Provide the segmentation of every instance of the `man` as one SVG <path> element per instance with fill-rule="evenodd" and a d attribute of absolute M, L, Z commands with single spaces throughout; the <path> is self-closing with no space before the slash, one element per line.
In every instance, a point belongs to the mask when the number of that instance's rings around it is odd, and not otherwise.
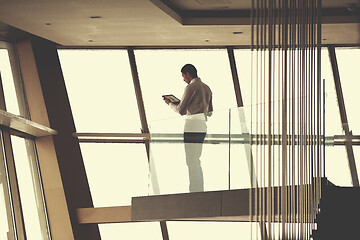
<path fill-rule="evenodd" d="M 212 101 L 212 93 L 209 87 L 204 83 L 201 80 L 197 75 L 197 69 L 191 64 L 185 64 L 181 70 L 183 80 L 188 84 L 185 88 L 183 96 L 179 104 L 172 103 L 169 99 L 165 98 L 164 101 L 174 110 L 182 115 L 186 115 L 184 130 L 184 137 L 186 160 L 189 172 L 189 180 L 190 184 L 189 188 L 190 192 L 195 192 L 204 191 L 203 180 L 203 174 L 200 161 L 200 158 L 202 150 L 202 144 L 206 134 L 207 128 L 206 124 L 207 116 L 210 116 L 213 110 Z"/>

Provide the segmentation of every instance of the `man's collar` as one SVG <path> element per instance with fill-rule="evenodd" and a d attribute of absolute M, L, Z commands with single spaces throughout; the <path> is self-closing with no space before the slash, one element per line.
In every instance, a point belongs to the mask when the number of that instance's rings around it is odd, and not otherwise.
<path fill-rule="evenodd" d="M 189 84 L 194 83 L 192 82 L 197 81 L 201 79 L 198 77 L 196 77 L 192 79 Z"/>

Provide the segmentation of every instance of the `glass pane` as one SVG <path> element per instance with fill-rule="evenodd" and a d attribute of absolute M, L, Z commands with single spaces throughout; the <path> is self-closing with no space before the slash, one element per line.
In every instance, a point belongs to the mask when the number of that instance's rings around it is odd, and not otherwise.
<path fill-rule="evenodd" d="M 357 104 L 353 104 L 360 102 L 360 96 L 359 94 L 360 84 L 358 80 L 358 76 L 360 75 L 359 65 L 360 59 L 360 49 L 348 48 L 336 48 L 336 53 L 343 93 L 346 110 L 349 126 L 350 131 L 352 131 L 353 135 L 360 135 L 360 115 Z M 358 176 L 360 175 L 360 155 L 357 153 L 360 153 L 360 146 L 353 146 L 354 153 Z"/>
<path fill-rule="evenodd" d="M 343 134 L 340 115 L 338 103 L 336 93 L 333 75 L 329 57 L 327 49 L 322 49 L 322 79 L 325 79 L 325 125 L 326 135 L 329 136 L 335 135 L 339 135 Z"/>
<path fill-rule="evenodd" d="M 248 188 L 252 187 L 251 184 L 251 176 L 253 176 L 253 187 L 255 187 L 255 174 L 251 166 L 251 162 L 252 152 L 249 140 L 251 139 L 249 135 L 250 131 L 250 123 L 246 120 L 245 115 L 249 116 L 250 107 L 243 107 L 241 108 L 235 108 L 231 109 L 230 114 L 230 133 L 231 133 L 229 141 L 230 141 L 230 183 L 231 189 L 235 189 Z M 250 171 L 253 171 L 253 175 L 250 174 Z"/>
<path fill-rule="evenodd" d="M 329 55 L 327 49 L 322 49 L 322 79 L 325 79 L 325 135 L 328 136 L 340 135 L 344 134 L 342 127 L 339 109 L 332 70 Z M 351 186 L 351 179 L 346 151 L 344 146 L 327 146 L 325 151 L 325 176 L 333 183 L 340 186 Z"/>
<path fill-rule="evenodd" d="M 3 157 L 4 157 L 3 153 L 1 150 L 0 163 L 0 239 L 15 239 L 14 231 L 13 226 L 13 220 L 12 222 L 13 217 L 10 197 L 9 193 L 10 193 L 8 182 L 7 172 L 6 170 L 7 168 Z"/>
<path fill-rule="evenodd" d="M 109 224 L 99 224 L 99 228 L 102 240 L 116 240 L 120 239 L 133 240 L 141 240 L 146 239 L 157 240 L 162 240 L 160 228 L 160 223 L 156 222 L 151 222 L 147 223 L 131 223 Z"/>
<path fill-rule="evenodd" d="M 356 103 L 360 102 L 360 93 L 359 95 L 360 83 L 359 81 L 360 71 L 359 65 L 360 61 L 360 49 L 344 48 L 336 48 L 336 54 L 341 82 L 345 104 L 350 130 L 353 130 L 353 134 L 356 135 L 360 134 L 360 115 L 358 107 Z"/>
<path fill-rule="evenodd" d="M 11 216 L 9 212 L 9 200 L 4 198 L 8 198 L 8 195 L 5 193 L 8 192 L 4 189 L 3 176 L 1 176 L 0 189 L 0 223 L 1 221 L 0 228 L 0 238 L 3 239 L 13 239 L 9 236 L 15 237 L 13 235 L 9 235 L 12 233 L 10 231 L 9 220 L 11 224 Z"/>
<path fill-rule="evenodd" d="M 72 110 L 77 132 L 140 132 L 141 127 L 133 83 L 127 52 L 124 50 L 59 50 L 59 55 Z"/>
<path fill-rule="evenodd" d="M 353 146 L 354 156 L 357 170 L 358 178 L 360 175 L 360 146 L 356 145 L 358 146 Z"/>
<path fill-rule="evenodd" d="M 116 206 L 131 205 L 131 198 L 135 196 L 143 196 L 148 195 L 148 161 L 144 144 L 113 144 L 107 143 L 103 144 L 99 143 L 83 143 L 80 144 L 85 166 L 87 176 L 94 205 L 96 207 Z"/>
<path fill-rule="evenodd" d="M 236 66 L 238 73 L 240 88 L 244 106 L 243 108 L 237 108 L 231 109 L 231 128 L 230 128 L 232 135 L 241 134 L 249 134 L 251 125 L 250 123 L 251 115 L 251 70 L 252 52 L 248 49 L 235 49 L 234 52 Z M 246 136 L 238 138 L 234 135 L 231 139 L 230 153 L 231 161 L 231 188 L 247 188 L 251 187 L 250 174 L 250 161 L 251 155 L 250 144 L 240 144 L 235 142 L 242 139 Z M 254 178 L 253 181 L 255 183 Z"/>
<path fill-rule="evenodd" d="M 26 143 L 24 139 L 15 136 L 11 136 L 13 150 L 18 182 L 19 189 L 21 202 L 23 213 L 24 220 L 27 239 L 31 240 L 42 239 L 48 239 L 47 232 L 47 228 L 45 215 L 44 208 L 42 202 L 42 194 L 37 190 L 40 183 L 37 182 L 38 174 L 35 169 L 36 169 L 34 159 L 29 158 L 27 151 Z"/>
<path fill-rule="evenodd" d="M 229 140 L 228 136 L 229 132 L 229 110 L 221 110 L 212 112 L 214 113 L 204 121 L 204 114 L 198 114 L 189 116 L 185 116 L 159 121 L 155 121 L 150 125 L 151 139 L 150 182 L 150 193 L 155 195 L 162 194 L 208 191 L 229 189 Z M 190 138 L 198 138 L 203 140 L 186 141 L 184 137 L 184 130 L 191 125 L 199 129 L 191 129 L 187 133 Z"/>
<path fill-rule="evenodd" d="M 348 163 L 348 159 L 346 151 L 345 146 L 327 146 L 326 151 L 325 174 L 328 180 L 334 184 L 340 186 L 352 186 L 350 171 Z M 355 158 L 357 153 L 356 148 L 357 150 L 356 145 L 354 148 L 354 152 Z"/>
<path fill-rule="evenodd" d="M 146 112 L 149 122 L 156 120 L 177 117 L 178 115 L 167 106 L 162 99 L 162 95 L 167 94 L 172 94 L 181 99 L 186 84 L 181 75 L 181 69 L 185 64 L 190 63 L 197 67 L 198 75 L 211 89 L 213 93 L 213 100 L 214 110 L 223 110 L 232 107 L 236 107 L 236 101 L 231 73 L 227 54 L 227 50 L 198 50 L 136 50 L 135 52 L 140 81 L 141 83 Z"/>
<path fill-rule="evenodd" d="M 13 77 L 10 64 L 8 50 L 6 49 L 0 49 L 0 71 L 3 87 L 6 105 L 6 110 L 11 113 L 18 115 L 20 114 L 19 111 L 18 103 L 15 90 Z"/>

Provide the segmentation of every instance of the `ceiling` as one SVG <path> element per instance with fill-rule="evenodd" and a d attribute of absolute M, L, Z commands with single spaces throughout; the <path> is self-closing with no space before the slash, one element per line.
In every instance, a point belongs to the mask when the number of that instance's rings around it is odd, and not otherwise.
<path fill-rule="evenodd" d="M 248 16 L 240 16 L 243 11 L 248 12 L 251 7 L 251 0 L 14 0 L 10 1 L 0 0 L 0 28 L 8 25 L 55 42 L 64 46 L 104 46 L 108 47 L 115 46 L 228 46 L 251 45 L 251 29 Z M 323 0 L 323 8 L 329 8 L 342 7 L 342 16 L 331 16 L 326 19 L 322 29 L 323 33 L 323 44 L 360 44 L 359 18 L 354 17 L 354 8 L 358 14 L 358 0 Z M 353 15 L 350 19 L 347 14 Z M 242 32 L 235 35 L 234 32 Z"/>

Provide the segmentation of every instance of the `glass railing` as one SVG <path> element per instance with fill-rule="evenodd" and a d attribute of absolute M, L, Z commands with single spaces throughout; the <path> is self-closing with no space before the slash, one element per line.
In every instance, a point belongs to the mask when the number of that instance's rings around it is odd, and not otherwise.
<path fill-rule="evenodd" d="M 325 150 L 325 145 L 331 147 L 334 143 L 334 137 L 321 138 L 321 151 L 316 146 L 316 133 L 305 137 L 303 132 L 299 133 L 299 128 L 293 128 L 291 122 L 287 123 L 287 138 L 282 137 L 282 125 L 277 123 L 282 116 L 275 116 L 270 128 L 264 116 L 259 118 L 264 121 L 257 122 L 250 119 L 251 114 L 250 107 L 236 108 L 213 112 L 210 117 L 201 114 L 154 121 L 150 125 L 150 155 L 149 194 L 153 195 L 223 190 L 240 189 L 255 187 L 283 186 L 282 173 L 286 170 L 294 180 L 290 179 L 285 184 L 299 185 L 297 172 L 301 171 L 296 164 L 292 163 L 293 158 L 302 151 L 307 153 L 320 151 L 324 162 Z M 285 150 L 289 162 L 288 166 L 283 166 L 282 159 Z M 266 161 L 271 153 L 271 169 Z M 322 162 L 321 167 L 321 178 L 325 175 Z M 287 148 L 283 148 L 282 141 L 287 141 Z M 271 175 L 271 183 L 267 182 Z M 299 124 L 294 121 L 295 126 Z M 268 132 L 271 131 L 270 138 Z M 268 144 L 269 139 L 272 143 Z M 305 179 L 302 183 L 306 183 Z"/>
<path fill-rule="evenodd" d="M 213 112 L 210 117 L 200 114 L 156 121 L 150 123 L 150 191 L 150 195 L 221 190 L 237 188 L 246 188 L 250 187 L 250 177 L 248 164 L 250 159 L 250 154 L 249 133 L 244 114 L 245 108 L 237 108 L 226 110 Z"/>

